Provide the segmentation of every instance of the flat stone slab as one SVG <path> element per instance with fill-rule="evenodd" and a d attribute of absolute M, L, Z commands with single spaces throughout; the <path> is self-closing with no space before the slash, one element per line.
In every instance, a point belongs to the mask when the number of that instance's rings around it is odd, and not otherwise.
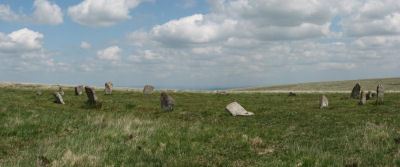
<path fill-rule="evenodd" d="M 229 112 L 234 116 L 249 116 L 254 115 L 254 113 L 246 111 L 240 104 L 236 102 L 233 102 L 231 103 L 226 106 L 226 110 Z"/>

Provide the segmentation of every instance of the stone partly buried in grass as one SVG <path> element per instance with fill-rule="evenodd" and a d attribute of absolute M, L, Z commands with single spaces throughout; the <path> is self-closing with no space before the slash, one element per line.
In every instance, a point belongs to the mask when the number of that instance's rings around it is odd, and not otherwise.
<path fill-rule="evenodd" d="M 105 94 L 107 95 L 111 95 L 112 94 L 112 90 L 113 86 L 112 82 L 106 82 L 105 85 Z"/>
<path fill-rule="evenodd" d="M 90 105 L 96 105 L 98 103 L 98 99 L 95 92 L 95 89 L 91 87 L 87 86 L 85 87 L 85 91 L 87 95 L 88 99 L 87 103 Z"/>
<path fill-rule="evenodd" d="M 246 111 L 240 104 L 236 102 L 233 102 L 231 103 L 226 106 L 226 110 L 229 112 L 234 116 L 249 116 L 254 115 L 254 113 Z"/>
<path fill-rule="evenodd" d="M 325 108 L 329 106 L 329 102 L 327 97 L 324 95 L 323 94 L 320 98 L 320 109 Z"/>
<path fill-rule="evenodd" d="M 164 111 L 172 111 L 174 110 L 175 100 L 169 95 L 165 92 L 162 92 L 160 96 L 161 109 Z"/>
<path fill-rule="evenodd" d="M 54 102 L 58 104 L 65 104 L 64 100 L 63 99 L 61 94 L 59 93 L 61 92 L 56 92 L 52 95 L 54 95 L 55 101 Z"/>

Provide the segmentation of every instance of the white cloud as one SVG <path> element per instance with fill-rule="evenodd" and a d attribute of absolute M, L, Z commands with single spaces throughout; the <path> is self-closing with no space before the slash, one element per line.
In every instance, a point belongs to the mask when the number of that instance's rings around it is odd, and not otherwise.
<path fill-rule="evenodd" d="M 0 33 L 0 49 L 4 51 L 14 51 L 29 50 L 33 50 L 42 48 L 42 44 L 43 34 L 31 30 L 26 28 L 25 28 L 18 30 L 11 33 L 7 35 Z"/>
<path fill-rule="evenodd" d="M 101 60 L 117 61 L 121 59 L 121 57 L 120 55 L 122 51 L 120 47 L 116 46 L 112 46 L 105 49 L 101 50 L 100 49 L 97 53 L 97 58 Z"/>
<path fill-rule="evenodd" d="M 60 7 L 56 4 L 48 1 L 49 0 L 35 0 L 34 3 L 34 7 L 35 9 L 33 13 L 33 18 L 35 21 L 36 22 L 42 24 L 46 24 L 55 25 L 63 23 L 63 14 Z"/>
<path fill-rule="evenodd" d="M 82 25 L 88 26 L 99 27 L 110 26 L 115 24 L 124 20 L 130 19 L 131 17 L 129 14 L 130 10 L 136 7 L 140 4 L 141 0 L 85 0 L 80 3 L 74 6 L 68 7 L 68 13 L 72 20 Z"/>
<path fill-rule="evenodd" d="M 91 44 L 85 41 L 82 41 L 80 45 L 80 48 L 85 49 L 90 49 L 91 48 Z"/>
<path fill-rule="evenodd" d="M 13 11 L 12 10 L 9 5 L 0 4 L 0 20 L 9 21 L 14 21 L 19 20 L 20 16 Z"/>

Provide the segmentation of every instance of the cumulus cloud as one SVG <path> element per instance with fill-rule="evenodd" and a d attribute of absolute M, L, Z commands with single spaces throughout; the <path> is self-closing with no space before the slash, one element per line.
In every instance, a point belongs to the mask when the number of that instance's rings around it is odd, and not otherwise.
<path fill-rule="evenodd" d="M 11 33 L 7 35 L 0 33 L 0 49 L 3 51 L 7 51 L 14 52 L 24 50 L 22 51 L 29 50 L 33 50 L 42 48 L 42 44 L 43 34 L 31 30 L 26 28 L 25 28 L 18 30 Z"/>
<path fill-rule="evenodd" d="M 101 27 L 110 26 L 115 24 L 124 20 L 130 19 L 131 17 L 129 14 L 130 10 L 136 7 L 140 4 L 141 0 L 85 0 L 80 3 L 74 6 L 68 7 L 68 13 L 72 20 L 82 25 L 89 26 L 97 27 Z"/>
<path fill-rule="evenodd" d="M 99 50 L 97 53 L 97 58 L 101 60 L 117 61 L 121 59 L 121 57 L 120 55 L 122 51 L 120 47 L 116 46 L 111 46 L 102 50 Z"/>
<path fill-rule="evenodd" d="M 82 41 L 80 45 L 80 48 L 85 49 L 90 49 L 91 48 L 91 44 L 85 41 Z"/>
<path fill-rule="evenodd" d="M 60 7 L 56 4 L 48 1 L 49 0 L 36 0 L 34 1 L 34 5 L 35 11 L 34 9 L 33 16 L 34 20 L 38 23 L 45 24 L 55 25 L 63 23 L 63 14 Z"/>
<path fill-rule="evenodd" d="M 47 0 L 35 0 L 33 4 L 34 11 L 31 16 L 30 16 L 23 14 L 18 14 L 11 9 L 10 6 L 6 5 L 0 4 L 0 20 L 9 21 L 9 22 L 13 21 L 22 22 L 32 22 L 37 24 L 41 24 L 56 25 L 63 23 L 63 14 L 60 7 L 56 4 Z"/>

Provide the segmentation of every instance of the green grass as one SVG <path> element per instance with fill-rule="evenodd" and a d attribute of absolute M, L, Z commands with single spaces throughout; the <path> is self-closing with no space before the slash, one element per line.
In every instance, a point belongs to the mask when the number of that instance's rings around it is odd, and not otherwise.
<path fill-rule="evenodd" d="M 97 109 L 88 107 L 85 103 L 86 96 L 74 96 L 72 90 L 66 90 L 65 101 L 67 105 L 58 105 L 53 103 L 51 91 L 45 90 L 43 96 L 36 96 L 34 90 L 10 89 L 2 88 L 0 92 L 0 166 L 35 166 L 38 156 L 45 156 L 50 162 L 49 166 L 342 166 L 355 163 L 361 166 L 400 166 L 400 144 L 396 144 L 395 139 L 400 137 L 400 94 L 385 94 L 385 105 L 375 106 L 371 100 L 364 106 L 358 106 L 357 101 L 348 99 L 349 94 L 327 94 L 330 101 L 330 108 L 320 110 L 318 104 L 319 94 L 300 94 L 296 97 L 289 97 L 285 94 L 231 94 L 227 95 L 184 93 L 171 93 L 177 103 L 175 111 L 167 113 L 161 111 L 159 107 L 159 93 L 144 97 L 141 93 L 116 91 L 113 95 L 107 96 L 98 91 L 99 98 L 102 102 L 102 108 Z M 234 100 L 238 101 L 249 111 L 254 112 L 256 116 L 246 117 L 233 117 L 224 110 L 225 106 Z"/>
<path fill-rule="evenodd" d="M 234 90 L 249 91 L 280 91 L 284 90 L 289 91 L 351 91 L 355 84 L 359 82 L 363 90 L 376 90 L 377 85 L 380 83 L 384 85 L 386 91 L 400 91 L 400 78 L 385 78 L 381 79 L 368 79 L 358 80 L 336 81 L 323 82 L 303 83 L 286 85 L 282 85 L 266 87 L 244 88 Z"/>

